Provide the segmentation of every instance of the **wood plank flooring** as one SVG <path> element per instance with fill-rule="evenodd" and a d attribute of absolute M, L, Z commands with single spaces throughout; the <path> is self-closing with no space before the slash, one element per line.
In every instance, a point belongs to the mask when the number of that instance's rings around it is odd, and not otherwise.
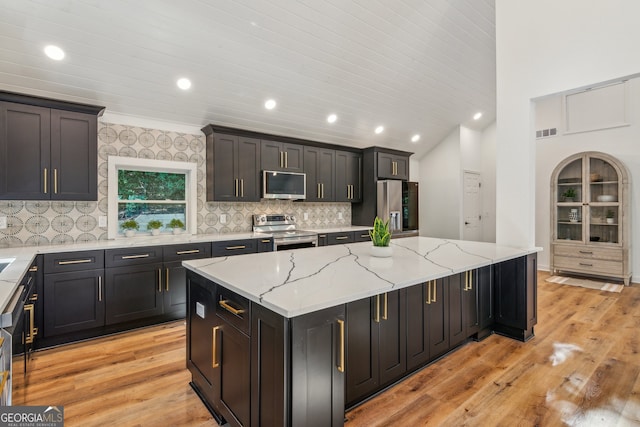
<path fill-rule="evenodd" d="M 442 425 L 451 426 L 640 426 L 640 285 L 627 286 L 620 294 L 546 283 L 543 279 L 549 275 L 540 271 L 538 293 L 538 321 L 535 338 L 525 343 L 494 335 L 479 343 L 470 343 L 346 414 L 346 427 Z M 43 405 L 65 405 L 65 426 L 208 426 L 216 424 L 188 384 L 190 376 L 185 367 L 185 322 L 175 322 L 110 337 L 39 352 L 34 355 L 27 384 L 14 379 L 14 404 Z"/>

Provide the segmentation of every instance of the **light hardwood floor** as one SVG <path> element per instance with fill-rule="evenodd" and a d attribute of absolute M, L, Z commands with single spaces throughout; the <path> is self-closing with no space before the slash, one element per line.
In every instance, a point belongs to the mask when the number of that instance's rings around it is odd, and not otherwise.
<path fill-rule="evenodd" d="M 535 329 L 536 337 L 525 343 L 494 335 L 479 343 L 470 343 L 346 414 L 346 427 L 439 425 L 450 426 L 640 426 L 640 285 L 627 286 L 620 294 L 553 284 L 543 281 L 549 275 L 541 271 L 539 278 L 538 324 Z M 14 404 L 45 405 L 65 405 L 65 426 L 202 426 L 216 424 L 188 385 L 190 377 L 185 367 L 185 322 L 174 323 L 36 353 L 27 387 L 16 380 Z"/>

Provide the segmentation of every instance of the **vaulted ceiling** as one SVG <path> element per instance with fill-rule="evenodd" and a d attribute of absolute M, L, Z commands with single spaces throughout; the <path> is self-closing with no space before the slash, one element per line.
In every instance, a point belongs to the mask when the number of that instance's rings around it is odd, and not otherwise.
<path fill-rule="evenodd" d="M 358 147 L 379 145 L 423 154 L 461 124 L 479 130 L 495 120 L 495 1 L 491 0 L 105 0 L 0 0 L 0 89 L 105 106 L 109 112 L 201 127 L 211 123 Z M 53 61 L 42 53 L 47 44 L 59 45 L 67 54 L 62 61 Z M 186 92 L 176 87 L 176 79 L 187 76 L 193 84 Z M 271 97 L 277 101 L 276 109 L 266 110 L 263 103 Z M 339 119 L 330 125 L 325 118 L 334 112 Z M 417 144 L 409 141 L 414 134 L 422 135 Z M 480 121 L 471 119 L 476 112 L 484 113 Z M 378 135 L 373 131 L 380 124 L 386 129 Z"/>

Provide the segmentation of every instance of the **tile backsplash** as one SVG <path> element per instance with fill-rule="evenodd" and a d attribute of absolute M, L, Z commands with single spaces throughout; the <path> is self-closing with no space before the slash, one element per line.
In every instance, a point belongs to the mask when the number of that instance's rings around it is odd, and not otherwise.
<path fill-rule="evenodd" d="M 98 226 L 99 216 L 107 215 L 107 158 L 113 155 L 129 157 L 190 162 L 198 163 L 198 199 L 197 214 L 198 234 L 213 234 L 251 231 L 252 215 L 259 213 L 287 213 L 296 215 L 300 228 L 316 228 L 351 225 L 351 203 L 320 203 L 267 200 L 258 203 L 238 202 L 206 202 L 205 138 L 203 134 L 188 134 L 106 123 L 98 121 L 98 201 L 0 201 L 0 216 L 7 216 L 7 229 L 0 229 L 0 247 L 29 246 L 93 241 L 107 239 L 107 228 Z M 221 214 L 227 214 L 227 221 L 223 225 L 220 221 Z M 304 220 L 304 213 L 308 213 L 308 219 Z"/>

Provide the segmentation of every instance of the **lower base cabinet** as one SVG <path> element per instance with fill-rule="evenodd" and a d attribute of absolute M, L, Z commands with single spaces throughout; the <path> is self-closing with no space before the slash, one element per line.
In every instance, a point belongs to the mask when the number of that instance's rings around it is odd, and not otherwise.
<path fill-rule="evenodd" d="M 107 268 L 105 272 L 106 279 L 105 290 L 107 304 L 106 309 L 106 325 L 132 321 L 149 317 L 160 316 L 163 312 L 163 287 L 161 273 L 162 264 L 145 264 L 125 267 Z"/>

